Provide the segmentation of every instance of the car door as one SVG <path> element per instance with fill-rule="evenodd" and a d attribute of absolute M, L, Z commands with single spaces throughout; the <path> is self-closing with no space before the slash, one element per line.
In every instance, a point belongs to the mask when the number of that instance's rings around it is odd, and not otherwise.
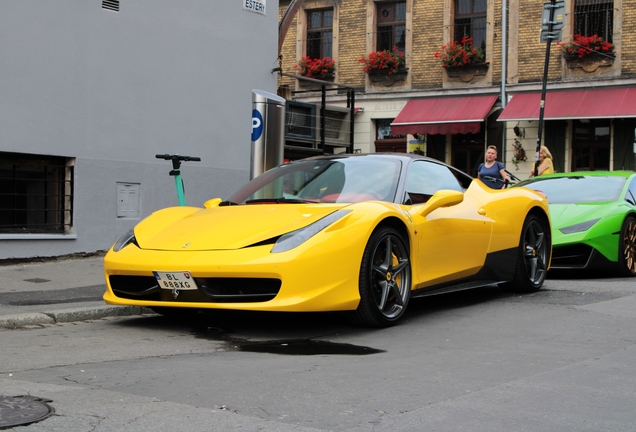
<path fill-rule="evenodd" d="M 475 201 L 470 195 L 465 193 L 455 176 L 447 166 L 431 161 L 420 160 L 411 163 L 406 177 L 404 203 L 413 207 L 409 210 L 413 216 L 417 247 L 413 265 L 419 269 L 419 280 L 414 288 L 421 288 L 470 276 L 478 272 L 484 264 L 491 234 L 492 224 L 488 218 L 478 213 L 481 204 Z M 461 203 L 448 207 L 438 208 L 425 216 L 417 216 L 418 207 L 425 204 L 436 192 L 445 189 L 456 190 L 465 194 Z"/>

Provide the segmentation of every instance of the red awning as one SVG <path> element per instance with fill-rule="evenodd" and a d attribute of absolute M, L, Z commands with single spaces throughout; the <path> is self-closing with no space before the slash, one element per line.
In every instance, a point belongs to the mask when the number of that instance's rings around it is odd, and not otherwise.
<path fill-rule="evenodd" d="M 475 96 L 473 97 L 455 97 L 422 99 L 410 100 L 391 124 L 391 132 L 392 136 L 412 134 L 456 134 L 479 133 L 481 124 L 499 96 Z"/>
<path fill-rule="evenodd" d="M 545 101 L 544 120 L 568 119 L 624 118 L 636 117 L 636 88 L 612 88 L 614 89 L 547 92 Z M 499 116 L 498 121 L 538 120 L 540 113 L 540 93 L 515 94 Z"/>

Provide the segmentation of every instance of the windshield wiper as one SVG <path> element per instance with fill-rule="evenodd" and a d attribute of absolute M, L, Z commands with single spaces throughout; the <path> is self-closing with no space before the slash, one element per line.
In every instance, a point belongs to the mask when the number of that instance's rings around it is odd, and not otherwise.
<path fill-rule="evenodd" d="M 226 201 L 221 201 L 223 202 L 219 203 L 219 206 L 226 206 L 239 205 L 239 204 L 228 200 Z"/>

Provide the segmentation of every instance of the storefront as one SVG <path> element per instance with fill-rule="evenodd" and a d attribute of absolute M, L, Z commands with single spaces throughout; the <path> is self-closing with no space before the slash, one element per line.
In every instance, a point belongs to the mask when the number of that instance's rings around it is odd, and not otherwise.
<path fill-rule="evenodd" d="M 425 155 L 442 160 L 471 175 L 476 177 L 479 164 L 483 162 L 486 146 L 491 144 L 501 148 L 503 127 L 495 121 L 499 111 L 494 107 L 498 99 L 497 94 L 485 96 L 473 96 L 417 99 L 409 100 L 391 124 L 393 135 L 411 136 L 416 138 L 416 144 Z M 409 151 L 413 151 L 412 145 Z"/>
<path fill-rule="evenodd" d="M 635 170 L 635 165 L 636 88 L 613 88 L 598 90 L 577 90 L 550 92 L 546 94 L 544 114 L 544 136 L 542 142 L 552 152 L 555 171 L 562 172 L 616 170 Z M 515 122 L 521 126 L 539 120 L 541 102 L 539 93 L 515 94 L 499 117 L 498 121 Z"/>

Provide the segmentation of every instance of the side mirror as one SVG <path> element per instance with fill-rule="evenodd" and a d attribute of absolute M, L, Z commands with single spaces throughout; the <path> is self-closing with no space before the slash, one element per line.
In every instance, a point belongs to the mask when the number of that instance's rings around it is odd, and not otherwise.
<path fill-rule="evenodd" d="M 462 202 L 464 198 L 464 194 L 462 192 L 451 190 L 440 190 L 433 195 L 416 213 L 419 216 L 425 217 L 436 209 L 456 205 Z"/>
<path fill-rule="evenodd" d="M 218 207 L 218 206 L 222 201 L 222 199 L 220 198 L 215 198 L 210 200 L 209 200 L 204 203 L 204 207 L 209 209 L 214 207 Z"/>

